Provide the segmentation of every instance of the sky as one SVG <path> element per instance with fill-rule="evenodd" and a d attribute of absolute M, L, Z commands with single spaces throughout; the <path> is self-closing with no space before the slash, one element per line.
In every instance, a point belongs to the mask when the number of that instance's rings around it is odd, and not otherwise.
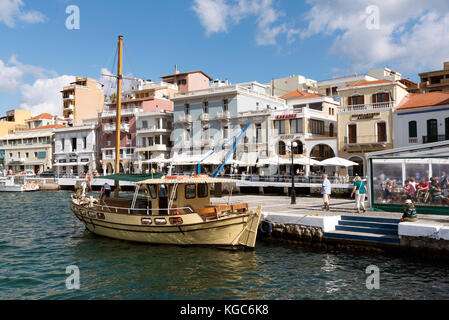
<path fill-rule="evenodd" d="M 106 93 L 112 94 L 111 80 L 101 74 L 117 71 L 114 63 L 118 35 L 124 35 L 124 73 L 129 76 L 160 81 L 160 77 L 173 73 L 175 63 L 182 72 L 201 70 L 215 79 L 228 79 L 232 83 L 255 81 L 266 83 L 273 79 L 296 74 L 319 81 L 352 74 L 362 74 L 371 69 L 387 67 L 414 81 L 419 81 L 418 73 L 442 69 L 444 61 L 449 61 L 449 1 L 445 0 L 359 0 L 172 0 L 168 1 L 142 0 L 0 0 L 0 34 L 2 41 L 0 48 L 0 115 L 14 108 L 29 109 L 35 114 L 43 112 L 62 115 L 61 89 L 77 76 L 94 78 L 104 83 Z M 79 21 L 69 9 L 74 6 L 79 10 Z"/>

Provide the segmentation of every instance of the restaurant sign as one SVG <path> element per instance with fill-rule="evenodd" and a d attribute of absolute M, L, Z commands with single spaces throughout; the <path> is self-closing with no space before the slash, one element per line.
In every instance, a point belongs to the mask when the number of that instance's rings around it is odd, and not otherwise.
<path fill-rule="evenodd" d="M 276 116 L 276 119 L 288 119 L 297 118 L 297 114 L 290 114 L 288 115 L 280 115 Z"/>
<path fill-rule="evenodd" d="M 374 119 L 376 117 L 380 116 L 380 113 L 367 113 L 363 114 L 359 114 L 353 115 L 351 116 L 351 120 L 367 120 Z"/>

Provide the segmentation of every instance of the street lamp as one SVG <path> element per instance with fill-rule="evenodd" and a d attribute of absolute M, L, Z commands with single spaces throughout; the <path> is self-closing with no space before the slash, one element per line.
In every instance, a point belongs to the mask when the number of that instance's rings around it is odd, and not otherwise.
<path fill-rule="evenodd" d="M 292 159 L 291 166 L 291 175 L 292 181 L 291 200 L 291 204 L 296 204 L 296 196 L 294 180 L 295 175 L 294 170 L 294 153 L 293 148 L 295 148 L 299 145 L 297 143 L 292 141 L 291 146 L 291 161 Z"/>

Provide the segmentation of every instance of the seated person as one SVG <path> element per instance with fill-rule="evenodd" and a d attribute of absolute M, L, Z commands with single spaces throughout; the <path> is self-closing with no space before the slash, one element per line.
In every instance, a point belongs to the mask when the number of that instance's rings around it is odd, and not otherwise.
<path fill-rule="evenodd" d="M 388 181 L 385 187 L 384 192 L 384 196 L 385 200 L 390 200 L 390 202 L 393 198 L 393 183 L 392 181 Z"/>
<path fill-rule="evenodd" d="M 417 186 L 416 190 L 417 194 L 417 197 L 424 196 L 429 191 L 429 187 L 430 187 L 428 182 L 423 178 Z"/>
<path fill-rule="evenodd" d="M 441 189 L 447 189 L 448 187 L 448 177 L 445 171 L 442 171 L 442 175 L 439 179 L 439 185 Z"/>
<path fill-rule="evenodd" d="M 414 205 L 412 200 L 408 199 L 405 202 L 404 209 L 404 213 L 400 221 L 403 222 L 412 222 L 417 221 L 417 218 L 416 209 Z"/>
<path fill-rule="evenodd" d="M 405 181 L 405 186 L 403 190 L 404 194 L 401 196 L 402 200 L 409 199 L 411 200 L 415 198 L 416 190 L 412 183 L 408 180 Z"/>
<path fill-rule="evenodd" d="M 432 198 L 432 201 L 444 202 L 447 204 L 449 204 L 449 198 L 444 196 L 442 191 L 440 187 L 439 188 L 438 180 L 436 179 L 434 179 L 431 184 L 429 191 L 430 194 Z"/>

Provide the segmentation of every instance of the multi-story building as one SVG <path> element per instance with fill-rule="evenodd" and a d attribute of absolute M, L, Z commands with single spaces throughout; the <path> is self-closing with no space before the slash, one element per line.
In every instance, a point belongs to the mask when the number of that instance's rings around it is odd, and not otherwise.
<path fill-rule="evenodd" d="M 332 99 L 318 94 L 299 91 L 295 91 L 281 97 L 287 101 L 288 109 L 280 111 L 273 111 L 270 118 L 271 122 L 270 148 L 269 157 L 291 159 L 291 144 L 296 141 L 297 147 L 293 149 L 295 159 L 305 157 L 320 161 L 337 156 L 338 151 L 337 142 L 337 112 L 339 103 Z M 310 165 L 304 165 L 306 176 L 310 171 Z M 279 170 L 286 171 L 286 166 L 282 166 Z"/>
<path fill-rule="evenodd" d="M 63 114 L 65 119 L 68 120 L 71 126 L 77 126 L 82 125 L 83 120 L 95 117 L 103 110 L 105 97 L 103 90 L 103 85 L 92 79 L 77 77 L 75 82 L 72 83 L 61 91 L 63 100 Z"/>
<path fill-rule="evenodd" d="M 160 172 L 164 166 L 171 161 L 170 157 L 171 147 L 171 141 L 170 136 L 172 131 L 173 117 L 173 111 L 157 110 L 155 111 L 146 111 L 138 113 L 136 117 L 137 128 L 136 135 L 137 146 L 135 150 L 136 158 L 134 162 L 134 166 L 137 172 L 145 173 L 149 173 L 152 168 L 158 169 Z"/>
<path fill-rule="evenodd" d="M 282 96 L 289 93 L 297 90 L 311 93 L 317 91 L 317 81 L 310 79 L 300 75 L 293 75 L 283 78 L 277 79 L 273 79 L 268 85 L 267 83 L 267 88 L 266 93 L 273 96 Z"/>
<path fill-rule="evenodd" d="M 53 153 L 54 135 L 56 129 L 64 127 L 65 126 L 59 124 L 57 125 L 50 125 L 32 129 L 28 129 L 4 136 L 0 138 L 0 148 L 5 151 L 5 168 L 15 172 L 32 171 L 36 173 L 41 173 L 52 168 L 53 164 Z"/>
<path fill-rule="evenodd" d="M 124 95 L 121 112 L 120 164 L 123 172 L 134 172 L 136 168 L 134 166 L 135 160 L 135 149 L 137 145 L 136 118 L 139 113 L 147 111 L 173 111 L 173 104 L 169 99 L 158 97 L 158 87 L 161 91 L 166 90 L 167 86 L 163 85 L 161 86 L 154 86 L 153 94 L 146 97 L 137 98 L 137 95 L 147 90 L 145 87 L 140 87 L 134 92 L 129 92 Z M 105 110 L 99 116 L 99 147 L 102 155 L 101 166 L 104 174 L 115 173 L 115 156 L 116 134 L 116 103 L 106 104 Z M 153 86 L 147 83 L 146 87 Z"/>
<path fill-rule="evenodd" d="M 449 140 L 449 92 L 432 92 L 426 93 L 408 94 L 397 106 L 393 115 L 394 135 L 394 148 L 410 147 L 447 140 Z"/>
<path fill-rule="evenodd" d="M 195 165 L 212 151 L 221 147 L 217 154 L 203 163 L 208 171 L 213 169 L 209 166 L 221 164 L 225 156 L 233 146 L 236 140 L 232 138 L 250 124 L 243 139 L 239 142 L 228 164 L 238 163 L 241 167 L 252 167 L 256 165 L 258 158 L 268 158 L 269 142 L 270 115 L 272 110 L 282 110 L 287 108 L 285 100 L 265 94 L 266 87 L 256 82 L 228 85 L 219 81 L 208 89 L 176 94 L 174 100 L 174 130 L 172 135 L 174 143 L 172 157 L 177 171 L 193 171 L 192 165 Z M 227 145 L 221 146 L 228 141 Z"/>
<path fill-rule="evenodd" d="M 399 81 L 381 80 L 375 80 L 351 85 L 337 90 L 340 97 L 340 106 L 338 110 L 338 156 L 356 162 L 358 166 L 350 167 L 348 174 L 353 175 L 357 174 L 364 177 L 366 173 L 365 153 L 393 148 L 393 128 L 392 113 L 397 104 L 408 94 L 406 85 Z"/>
<path fill-rule="evenodd" d="M 169 75 L 161 77 L 163 82 L 174 85 L 178 86 L 178 92 L 183 93 L 196 90 L 200 90 L 209 88 L 210 83 L 213 79 L 202 71 L 193 71 L 182 73 L 181 74 L 178 70 L 176 66 L 174 75 Z"/>
<path fill-rule="evenodd" d="M 37 116 L 33 117 L 32 117 L 26 120 L 26 125 L 28 129 L 32 129 L 47 126 L 60 124 L 61 125 L 67 126 L 68 124 L 68 120 L 63 119 L 57 116 L 54 116 L 50 114 L 46 113 L 43 113 Z"/>
<path fill-rule="evenodd" d="M 27 110 L 11 110 L 7 111 L 5 116 L 0 118 L 0 137 L 4 136 L 8 134 L 13 133 L 13 131 L 17 131 L 22 130 L 27 128 L 26 120 L 31 118 L 31 112 Z"/>
<path fill-rule="evenodd" d="M 439 70 L 421 73 L 419 74 L 421 81 L 419 85 L 419 91 L 424 93 L 429 92 L 442 91 L 449 92 L 449 62 L 444 62 L 444 66 L 443 70 Z"/>
<path fill-rule="evenodd" d="M 54 157 L 56 170 L 60 174 L 72 174 L 76 176 L 81 176 L 88 173 L 96 171 L 99 161 L 97 148 L 98 144 L 97 128 L 97 124 L 83 124 L 85 125 L 56 129 L 55 132 Z"/>

